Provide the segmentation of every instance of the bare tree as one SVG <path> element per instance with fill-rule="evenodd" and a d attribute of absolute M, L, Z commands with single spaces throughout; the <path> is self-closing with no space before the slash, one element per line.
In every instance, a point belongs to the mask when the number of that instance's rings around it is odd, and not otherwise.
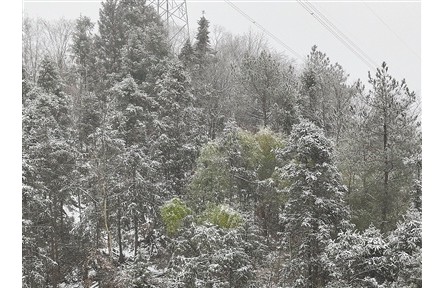
<path fill-rule="evenodd" d="M 42 37 L 42 28 L 38 21 L 29 17 L 25 16 L 23 20 L 22 27 L 22 64 L 28 76 L 30 81 L 37 82 L 37 73 L 40 62 L 44 53 L 42 45 L 43 41 Z"/>
<path fill-rule="evenodd" d="M 41 19 L 39 20 L 43 28 L 43 35 L 45 40 L 43 43 L 45 49 L 45 53 L 48 54 L 57 65 L 61 72 L 65 71 L 67 66 L 68 55 L 68 51 L 70 46 L 71 37 L 74 30 L 74 22 L 71 20 L 67 20 L 63 18 L 55 21 L 49 21 Z"/>
<path fill-rule="evenodd" d="M 23 21 L 22 28 L 22 64 L 31 81 L 36 82 L 38 77 L 39 64 L 45 55 L 49 56 L 57 65 L 62 77 L 67 70 L 69 57 L 68 53 L 72 36 L 74 29 L 74 22 L 71 20 L 62 19 L 50 21 L 47 20 L 30 18 L 26 16 Z"/>

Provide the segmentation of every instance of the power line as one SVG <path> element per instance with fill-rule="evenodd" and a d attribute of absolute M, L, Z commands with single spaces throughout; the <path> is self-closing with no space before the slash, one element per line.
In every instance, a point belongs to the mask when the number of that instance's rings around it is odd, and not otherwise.
<path fill-rule="evenodd" d="M 369 4 L 364 3 L 363 3 L 373 14 L 376 18 L 380 20 L 381 23 L 385 25 L 388 29 L 388 30 L 392 32 L 405 47 L 414 55 L 420 60 L 420 56 L 401 38 L 383 19 L 368 5 Z"/>
<path fill-rule="evenodd" d="M 346 35 L 337 27 L 321 12 L 311 3 L 307 2 L 319 16 L 321 16 L 336 32 L 360 53 L 372 64 L 376 67 L 379 66 L 373 61 L 374 60 L 370 57 L 357 45 Z"/>
<path fill-rule="evenodd" d="M 283 46 L 286 49 L 295 56 L 304 61 L 304 57 L 289 46 L 272 33 L 266 29 L 266 28 L 256 21 L 246 13 L 230 1 L 226 0 L 223 1 L 227 3 L 228 4 L 239 13 L 259 28 L 267 35 Z"/>
<path fill-rule="evenodd" d="M 325 16 L 314 6 L 306 1 L 297 0 L 298 3 L 310 14 L 324 27 L 336 38 L 365 64 L 373 71 L 377 66 L 373 60 L 362 50 L 349 38 L 343 33 Z"/>
<path fill-rule="evenodd" d="M 365 64 L 372 70 L 374 70 L 377 65 L 375 65 L 374 61 L 366 59 L 362 54 L 361 54 L 353 47 L 338 33 L 339 29 L 337 28 L 333 28 L 322 19 L 319 17 L 322 17 L 318 15 L 318 13 L 322 14 L 317 10 L 313 9 L 312 10 L 304 3 L 308 3 L 306 2 L 305 2 L 297 0 L 302 7 L 310 14 L 338 40 L 355 55 Z M 327 19 L 324 15 L 323 17 Z M 331 25 L 333 25 L 332 23 L 331 21 Z"/>

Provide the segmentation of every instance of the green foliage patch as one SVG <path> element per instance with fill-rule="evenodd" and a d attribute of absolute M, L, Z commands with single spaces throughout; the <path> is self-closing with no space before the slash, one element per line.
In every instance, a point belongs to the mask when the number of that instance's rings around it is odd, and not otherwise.
<path fill-rule="evenodd" d="M 170 235 L 174 235 L 178 230 L 181 227 L 182 221 L 185 217 L 192 214 L 192 210 L 188 208 L 184 202 L 177 198 L 173 198 L 164 204 L 161 208 L 161 216 L 164 223 L 166 227 L 167 231 Z"/>
<path fill-rule="evenodd" d="M 205 212 L 203 216 L 203 220 L 205 220 L 221 228 L 227 229 L 240 227 L 243 221 L 241 215 L 229 207 L 225 205 L 220 205 L 209 209 Z"/>

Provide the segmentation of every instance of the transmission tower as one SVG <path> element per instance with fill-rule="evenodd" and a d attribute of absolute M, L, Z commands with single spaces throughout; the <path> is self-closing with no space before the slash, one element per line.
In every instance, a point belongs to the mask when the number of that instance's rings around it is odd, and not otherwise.
<path fill-rule="evenodd" d="M 171 44 L 174 51 L 177 52 L 182 46 L 185 42 L 190 37 L 189 30 L 187 8 L 186 0 L 150 0 L 149 2 L 156 10 L 160 16 L 166 24 L 168 30 L 169 38 Z"/>

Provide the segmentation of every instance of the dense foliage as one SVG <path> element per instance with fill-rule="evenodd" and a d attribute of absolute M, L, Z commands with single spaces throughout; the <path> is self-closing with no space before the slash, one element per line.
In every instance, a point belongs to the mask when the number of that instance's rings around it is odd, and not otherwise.
<path fill-rule="evenodd" d="M 22 221 L 23 287 L 412 287 L 421 287 L 422 242 L 421 231 L 421 143 L 420 122 L 415 108 L 416 98 L 404 82 L 393 79 L 385 62 L 369 80 L 368 93 L 360 80 L 351 84 L 345 71 L 314 46 L 301 67 L 270 49 L 261 37 L 249 34 L 238 37 L 225 32 L 214 42 L 209 19 L 201 17 L 196 38 L 187 40 L 178 56 L 174 55 L 165 24 L 146 0 L 107 0 L 102 4 L 97 25 L 84 15 L 73 22 L 65 20 L 51 23 L 30 19 L 24 21 L 23 72 Z M 47 46 L 49 37 L 55 41 Z"/>

